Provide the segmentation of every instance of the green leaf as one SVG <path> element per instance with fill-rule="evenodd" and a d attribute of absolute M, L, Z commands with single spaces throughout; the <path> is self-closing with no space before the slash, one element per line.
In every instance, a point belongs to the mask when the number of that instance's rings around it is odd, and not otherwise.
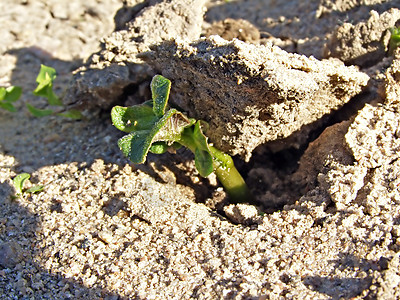
<path fill-rule="evenodd" d="M 160 117 L 164 115 L 166 109 L 170 91 L 171 85 L 171 81 L 166 78 L 160 75 L 155 75 L 152 80 L 151 83 L 151 88 L 153 103 L 153 110 L 156 116 Z"/>
<path fill-rule="evenodd" d="M 21 87 L 11 86 L 12 87 L 4 88 L 5 87 L 0 88 L 0 107 L 11 112 L 15 112 L 18 110 L 11 104 L 16 101 L 21 97 L 22 91 Z"/>
<path fill-rule="evenodd" d="M 51 105 L 57 106 L 61 106 L 63 105 L 61 101 L 55 94 L 52 89 L 52 84 L 49 85 L 41 87 L 41 89 L 35 89 L 34 94 L 34 95 L 39 96 L 41 96 L 47 98 L 48 104 Z"/>
<path fill-rule="evenodd" d="M 195 151 L 195 166 L 199 173 L 202 177 L 206 177 L 210 175 L 213 171 L 213 159 L 209 152 L 205 150 L 200 150 L 200 148 L 196 148 Z"/>
<path fill-rule="evenodd" d="M 30 104 L 28 103 L 26 103 L 26 105 L 29 111 L 33 116 L 38 117 L 42 117 L 47 116 L 53 114 L 53 110 L 49 109 L 40 109 L 36 108 Z"/>
<path fill-rule="evenodd" d="M 78 110 L 69 110 L 64 113 L 60 113 L 57 115 L 62 116 L 71 119 L 75 120 L 79 120 L 83 118 L 83 117 L 82 113 Z"/>
<path fill-rule="evenodd" d="M 4 100 L 6 100 L 8 102 L 14 102 L 18 100 L 21 97 L 22 93 L 22 88 L 17 86 L 11 86 L 6 89 L 6 94 Z"/>
<path fill-rule="evenodd" d="M 26 173 L 22 173 L 18 175 L 13 179 L 13 183 L 15 188 L 17 192 L 17 194 L 22 194 L 23 192 L 23 188 L 24 182 L 30 178 L 30 174 Z"/>
<path fill-rule="evenodd" d="M 213 160 L 210 151 L 206 136 L 204 134 L 201 129 L 201 125 L 200 121 L 197 121 L 194 127 L 193 134 L 194 140 L 196 144 L 195 157 L 195 165 L 201 176 L 206 177 L 213 172 Z"/>
<path fill-rule="evenodd" d="M 182 132 L 186 126 L 190 126 L 192 122 L 175 109 L 170 109 L 165 115 L 160 118 L 156 118 L 156 122 L 153 123 L 151 127 L 145 129 L 132 131 L 129 135 L 122 137 L 118 142 L 118 144 L 123 153 L 133 162 L 139 164 L 145 162 L 148 151 L 149 152 L 151 145 L 155 142 L 163 141 L 171 143 L 179 140 Z"/>
<path fill-rule="evenodd" d="M 201 149 L 209 152 L 210 150 L 208 145 L 207 138 L 202 131 L 201 126 L 201 122 L 199 121 L 197 121 L 194 127 L 193 134 L 197 147 Z"/>
<path fill-rule="evenodd" d="M 34 186 L 26 190 L 25 193 L 37 193 L 43 191 L 44 187 L 43 185 L 36 185 L 38 186 Z"/>
<path fill-rule="evenodd" d="M 38 75 L 36 79 L 36 81 L 38 84 L 37 88 L 33 91 L 33 94 L 37 96 L 41 96 L 47 98 L 48 103 L 51 105 L 60 106 L 62 106 L 62 102 L 55 94 L 53 90 L 53 81 L 54 81 L 56 77 L 56 73 L 55 69 L 41 64 L 41 68 Z"/>
<path fill-rule="evenodd" d="M 46 84 L 55 80 L 56 78 L 56 71 L 54 68 L 41 64 L 41 68 L 36 79 L 37 84 L 41 84 L 45 83 Z"/>
<path fill-rule="evenodd" d="M 213 161 L 213 157 L 209 146 L 207 140 L 207 138 L 202 131 L 201 126 L 201 122 L 197 121 L 194 126 L 186 128 L 182 134 L 181 140 L 180 142 L 185 146 L 189 148 L 195 155 L 195 165 L 201 176 L 206 177 L 212 173 L 214 168 Z"/>
<path fill-rule="evenodd" d="M 148 130 L 157 122 L 159 118 L 155 117 L 151 104 L 152 103 L 146 102 L 139 105 L 129 107 L 125 107 L 117 106 L 113 107 L 111 112 L 111 116 L 113 124 L 116 128 L 127 133 L 139 130 Z"/>
<path fill-rule="evenodd" d="M 139 164 L 144 163 L 152 141 L 148 139 L 149 135 L 149 131 L 141 132 L 134 132 L 119 139 L 118 144 L 121 150 L 124 154 L 126 156 L 133 162 Z"/>
<path fill-rule="evenodd" d="M 166 142 L 154 142 L 151 146 L 149 150 L 151 152 L 155 154 L 162 154 L 166 152 L 168 150 L 169 146 Z"/>
<path fill-rule="evenodd" d="M 0 102 L 0 107 L 11 112 L 15 112 L 18 110 L 10 103 L 4 102 Z"/>
<path fill-rule="evenodd" d="M 115 127 L 120 130 L 130 134 L 121 138 L 118 142 L 118 144 L 123 153 L 134 163 L 143 163 L 149 151 L 156 153 L 163 153 L 172 145 L 180 140 L 181 135 L 185 128 L 194 124 L 194 120 L 188 118 L 180 112 L 175 109 L 170 109 L 166 112 L 167 105 L 171 83 L 168 79 L 160 75 L 155 75 L 151 83 L 152 100 L 139 105 L 128 107 L 117 106 L 112 108 L 111 115 L 112 121 Z"/>

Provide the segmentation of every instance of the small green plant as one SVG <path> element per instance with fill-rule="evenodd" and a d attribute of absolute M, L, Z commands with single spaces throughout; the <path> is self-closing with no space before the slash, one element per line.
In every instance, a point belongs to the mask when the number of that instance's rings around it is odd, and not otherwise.
<path fill-rule="evenodd" d="M 36 79 L 37 84 L 38 84 L 36 88 L 33 92 L 34 95 L 46 98 L 49 105 L 54 106 L 63 106 L 61 99 L 54 93 L 53 88 L 53 82 L 56 78 L 56 72 L 54 68 L 42 65 L 38 75 Z M 31 114 L 37 117 L 42 117 L 50 115 L 57 115 L 73 119 L 81 119 L 82 115 L 80 111 L 76 110 L 63 111 L 56 112 L 52 109 L 40 109 L 35 107 L 28 103 L 26 105 L 28 109 Z"/>
<path fill-rule="evenodd" d="M 33 92 L 34 96 L 45 97 L 49 105 L 54 106 L 63 106 L 61 99 L 53 92 L 53 82 L 56 77 L 56 73 L 55 69 L 41 64 L 41 68 L 36 79 L 38 85 Z M 7 110 L 11 112 L 15 112 L 18 110 L 14 107 L 13 103 L 19 99 L 22 93 L 21 87 L 12 86 L 8 88 L 0 87 L 0 108 Z M 72 119 L 82 119 L 82 115 L 80 111 L 76 110 L 70 110 L 66 111 L 65 108 L 58 109 L 57 112 L 52 109 L 40 109 L 35 107 L 29 103 L 26 104 L 28 110 L 34 117 L 42 117 L 52 115 L 57 115 Z"/>
<path fill-rule="evenodd" d="M 13 86 L 9 87 L 6 88 L 1 86 L 0 90 L 0 107 L 11 112 L 15 112 L 17 111 L 13 104 L 13 103 L 19 99 L 22 93 L 22 91 L 21 87 Z"/>
<path fill-rule="evenodd" d="M 389 30 L 391 34 L 389 44 L 389 50 L 388 50 L 390 55 L 393 54 L 394 50 L 400 45 L 400 28 L 394 27 L 395 28 L 390 28 Z"/>
<path fill-rule="evenodd" d="M 37 96 L 41 96 L 47 98 L 49 105 L 59 106 L 63 106 L 62 102 L 58 96 L 54 93 L 53 88 L 53 82 L 56 78 L 56 72 L 54 68 L 43 65 L 41 65 L 41 68 L 38 75 L 36 79 L 36 81 L 38 85 L 34 91 L 33 90 L 33 94 Z"/>
<path fill-rule="evenodd" d="M 19 196 L 25 193 L 35 193 L 40 192 L 43 190 L 44 186 L 42 185 L 37 185 L 25 190 L 23 188 L 24 183 L 30 178 L 30 174 L 26 173 L 22 173 L 18 175 L 13 179 L 13 183 L 17 193 L 16 195 Z"/>
<path fill-rule="evenodd" d="M 114 106 L 111 112 L 112 122 L 116 128 L 127 133 L 127 135 L 118 140 L 118 144 L 123 153 L 133 162 L 139 164 L 144 163 L 149 151 L 156 154 L 161 154 L 165 152 L 171 147 L 176 149 L 182 146 L 186 147 L 194 153 L 195 165 L 200 175 L 206 177 L 214 171 L 234 203 L 251 201 L 251 195 L 245 182 L 235 166 L 231 157 L 211 145 L 202 130 L 204 122 L 189 118 L 177 109 L 168 107 L 167 103 L 171 86 L 171 81 L 160 75 L 155 75 L 152 80 L 151 85 L 152 99 L 142 104 L 129 107 Z"/>

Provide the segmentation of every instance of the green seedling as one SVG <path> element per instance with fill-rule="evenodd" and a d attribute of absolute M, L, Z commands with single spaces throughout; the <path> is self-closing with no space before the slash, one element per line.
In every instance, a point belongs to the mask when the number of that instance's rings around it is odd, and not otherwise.
<path fill-rule="evenodd" d="M 38 85 L 32 93 L 36 96 L 45 97 L 49 105 L 54 106 L 63 106 L 61 99 L 53 92 L 53 82 L 56 77 L 56 73 L 55 69 L 44 65 L 41 65 L 40 71 L 36 79 Z M 13 112 L 17 111 L 13 104 L 13 103 L 19 99 L 22 93 L 21 87 L 12 86 L 7 88 L 0 87 L 0 108 Z M 71 110 L 65 111 L 64 107 L 56 112 L 52 109 L 40 109 L 35 107 L 29 103 L 26 104 L 28 110 L 34 117 L 42 117 L 52 115 L 57 115 L 76 120 L 82 119 L 82 115 L 80 111 L 76 110 Z"/>
<path fill-rule="evenodd" d="M 40 192 L 43 190 L 44 186 L 42 185 L 37 185 L 25 190 L 23 188 L 25 182 L 30 179 L 30 174 L 26 173 L 21 173 L 14 178 L 13 181 L 14 186 L 17 192 L 17 195 L 21 195 L 25 193 L 35 193 Z"/>
<path fill-rule="evenodd" d="M 176 149 L 184 145 L 194 153 L 195 165 L 200 175 L 207 178 L 213 171 L 226 190 L 233 202 L 249 202 L 252 197 L 244 180 L 234 165 L 232 158 L 208 143 L 208 139 L 204 134 L 202 130 L 204 122 L 190 118 L 178 110 L 167 105 L 171 86 L 171 81 L 160 75 L 155 75 L 152 80 L 151 85 L 152 99 L 141 104 L 129 107 L 114 106 L 111 112 L 112 122 L 116 128 L 127 133 L 127 135 L 118 140 L 118 144 L 122 152 L 134 163 L 139 164 L 144 163 L 149 151 L 156 154 L 162 154 L 170 148 Z"/>
<path fill-rule="evenodd" d="M 55 69 L 41 64 L 41 68 L 38 75 L 36 79 L 37 84 L 38 84 L 36 88 L 33 92 L 34 95 L 46 98 L 49 105 L 54 106 L 63 106 L 61 99 L 54 93 L 53 88 L 53 82 L 56 78 L 56 73 Z M 80 111 L 76 110 L 71 110 L 58 113 L 51 109 L 40 109 L 35 107 L 28 103 L 26 103 L 27 108 L 32 115 L 38 117 L 42 117 L 52 115 L 57 115 L 72 119 L 81 119 L 82 115 Z"/>
<path fill-rule="evenodd" d="M 394 28 L 390 28 L 389 30 L 391 34 L 389 44 L 389 50 L 388 50 L 390 55 L 393 54 L 394 50 L 400 45 L 400 28 L 396 28 L 396 27 Z"/>
<path fill-rule="evenodd" d="M 34 91 L 33 90 L 33 94 L 37 96 L 41 96 L 47 98 L 49 105 L 59 106 L 63 106 L 62 102 L 58 96 L 54 93 L 53 88 L 53 82 L 56 78 L 56 73 L 55 69 L 41 64 L 41 68 L 38 75 L 36 79 L 36 81 L 38 85 Z"/>
<path fill-rule="evenodd" d="M 22 91 L 21 87 L 12 86 L 7 88 L 3 87 L 0 88 L 0 107 L 11 112 L 15 112 L 17 111 L 13 104 L 13 103 L 19 99 L 22 93 Z"/>

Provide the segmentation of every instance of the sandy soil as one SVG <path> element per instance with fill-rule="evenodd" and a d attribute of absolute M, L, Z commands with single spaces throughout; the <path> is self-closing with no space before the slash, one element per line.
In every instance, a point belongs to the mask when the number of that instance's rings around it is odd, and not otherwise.
<path fill-rule="evenodd" d="M 61 95 L 74 79 L 72 73 L 90 57 L 88 66 L 110 49 L 105 46 L 116 41 L 116 32 L 145 6 L 136 1 L 101 1 L 12 0 L 1 4 L 0 86 L 22 86 L 25 91 L 15 114 L 0 110 L 0 299 L 400 299 L 400 178 L 399 89 L 400 55 L 390 56 L 384 50 L 384 31 L 400 18 L 396 1 L 205 1 L 204 24 L 197 24 L 202 36 L 217 34 L 228 40 L 235 37 L 259 49 L 271 42 L 282 48 L 281 57 L 295 57 L 283 52 L 313 55 L 317 61 L 334 57 L 342 60 L 361 79 L 334 93 L 338 107 L 303 126 L 300 135 L 293 135 L 245 150 L 253 155 L 248 163 L 235 158 L 257 200 L 257 205 L 244 204 L 232 205 L 214 177 L 202 179 L 195 170 L 191 154 L 183 151 L 177 155 L 150 156 L 145 165 L 133 166 L 120 152 L 116 143 L 121 134 L 111 124 L 108 107 L 86 102 L 85 120 L 73 121 L 59 117 L 33 118 L 24 106 L 26 102 L 45 108 L 46 102 L 31 95 L 40 64 L 52 66 L 59 72 L 55 84 L 55 91 Z M 38 184 L 44 185 L 44 192 L 16 197 L 11 178 L 23 171 L 33 175 L 26 187 Z M 145 95 L 148 81 L 144 80 L 133 94 L 125 98 Z M 113 50 L 122 64 L 129 55 Z M 370 79 L 363 92 L 359 88 L 368 74 Z M 320 62 L 335 69 L 338 62 Z M 147 1 L 147 5 L 157 5 L 158 1 Z M 336 87 L 339 79 L 326 88 Z M 346 67 L 340 62 L 340 71 Z"/>

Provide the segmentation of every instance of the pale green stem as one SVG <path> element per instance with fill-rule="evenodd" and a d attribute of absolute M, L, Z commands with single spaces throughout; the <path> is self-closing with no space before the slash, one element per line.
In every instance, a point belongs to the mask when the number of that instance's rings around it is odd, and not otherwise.
<path fill-rule="evenodd" d="M 236 168 L 234 164 L 233 159 L 229 155 L 224 153 L 216 148 L 210 145 L 211 155 L 213 156 L 214 164 L 214 172 L 216 173 L 217 177 L 229 195 L 233 203 L 250 202 L 253 200 L 250 192 L 243 178 Z"/>
<path fill-rule="evenodd" d="M 212 146 L 209 146 L 211 156 L 213 157 L 213 165 L 214 171 L 218 179 L 221 183 L 230 197 L 231 201 L 234 203 L 252 202 L 253 198 L 243 178 L 235 166 L 232 158 L 227 154 L 223 152 Z M 194 153 L 195 151 L 195 145 L 191 137 L 184 137 L 180 140 L 178 142 L 189 149 Z"/>

